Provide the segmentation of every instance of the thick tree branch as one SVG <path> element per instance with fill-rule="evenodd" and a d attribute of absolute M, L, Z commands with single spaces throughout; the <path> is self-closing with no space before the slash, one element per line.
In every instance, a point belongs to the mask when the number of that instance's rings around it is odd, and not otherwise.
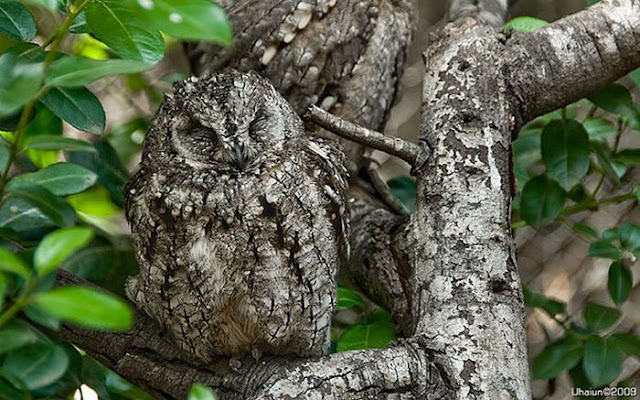
<path fill-rule="evenodd" d="M 527 34 L 516 33 L 512 39 L 508 40 L 505 66 L 507 69 L 508 81 L 518 107 L 518 125 L 523 124 L 537 116 L 574 102 L 607 85 L 634 69 L 640 66 L 640 0 L 605 0 L 583 11 L 557 21 L 548 26 Z"/>
<path fill-rule="evenodd" d="M 501 73 L 503 47 L 495 30 L 472 19 L 466 19 L 446 27 L 440 40 L 432 45 L 425 54 L 427 72 L 424 83 L 421 140 L 426 141 L 432 152 L 425 168 L 417 173 L 418 193 L 417 207 L 411 222 L 408 248 L 412 249 L 410 260 L 414 268 L 412 310 L 416 336 L 424 338 L 431 348 L 445 355 L 450 362 L 450 377 L 456 383 L 458 399 L 530 399 L 529 379 L 525 340 L 523 304 L 510 227 L 511 173 L 510 143 L 513 126 L 513 112 L 505 78 Z"/>

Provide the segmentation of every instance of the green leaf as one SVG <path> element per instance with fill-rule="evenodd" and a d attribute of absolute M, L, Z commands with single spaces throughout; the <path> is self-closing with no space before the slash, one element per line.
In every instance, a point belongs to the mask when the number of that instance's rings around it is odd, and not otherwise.
<path fill-rule="evenodd" d="M 640 68 L 629 73 L 629 76 L 636 86 L 640 87 Z"/>
<path fill-rule="evenodd" d="M 632 287 L 632 276 L 630 271 L 623 263 L 617 262 L 613 262 L 609 269 L 608 276 L 608 287 L 609 293 L 614 303 L 618 305 L 625 301 L 630 294 Z"/>
<path fill-rule="evenodd" d="M 31 184 L 26 184 L 17 187 L 7 188 L 7 194 L 9 198 L 14 198 L 22 200 L 34 206 L 51 220 L 56 225 L 62 227 L 70 226 L 74 224 L 76 220 L 76 215 L 74 210 L 63 200 L 57 197 L 42 186 Z"/>
<path fill-rule="evenodd" d="M 595 93 L 588 97 L 595 105 L 609 112 L 620 115 L 627 115 L 633 112 L 632 108 L 633 100 L 629 91 L 623 86 L 619 84 L 613 84 Z"/>
<path fill-rule="evenodd" d="M 627 354 L 632 356 L 640 360 L 640 339 L 633 335 L 626 333 L 615 333 L 610 337 L 610 341 L 618 348 Z"/>
<path fill-rule="evenodd" d="M 60 5 L 59 0 L 23 0 L 24 2 L 37 6 L 41 6 L 46 8 L 52 11 L 56 11 L 58 10 Z"/>
<path fill-rule="evenodd" d="M 592 336 L 587 339 L 584 352 L 583 363 L 583 368 L 587 378 L 594 387 L 600 387 L 610 383 L 620 374 L 623 360 L 623 353 L 614 344 L 607 340 L 596 336 Z"/>
<path fill-rule="evenodd" d="M 564 314 L 566 306 L 564 303 L 554 300 L 548 298 L 542 294 L 531 291 L 528 287 L 523 285 L 523 289 L 524 299 L 525 305 L 529 307 L 538 307 L 544 309 L 550 316 L 554 316 L 560 314 Z"/>
<path fill-rule="evenodd" d="M 599 332 L 610 327 L 619 319 L 621 314 L 619 310 L 594 303 L 588 303 L 584 309 L 584 318 L 588 329 L 593 332 Z"/>
<path fill-rule="evenodd" d="M 382 312 L 380 313 L 374 313 L 369 319 L 368 323 L 357 324 L 350 327 L 342 333 L 337 343 L 337 352 L 370 348 L 386 348 L 391 341 L 395 340 L 395 329 L 388 313 Z"/>
<path fill-rule="evenodd" d="M 41 232 L 49 229 L 55 227 L 55 223 L 40 210 L 36 207 L 26 202 L 19 199 L 13 199 L 9 198 L 4 202 L 0 208 L 0 229 L 10 232 L 14 232 L 19 237 L 26 233 L 28 237 L 34 236 L 37 240 L 42 236 Z M 36 235 L 31 235 L 34 231 Z"/>
<path fill-rule="evenodd" d="M 190 391 L 188 396 L 188 400 L 215 400 L 216 396 L 210 388 L 199 383 L 195 383 L 192 387 Z"/>
<path fill-rule="evenodd" d="M 512 30 L 525 33 L 533 31 L 545 26 L 546 26 L 550 23 L 541 19 L 536 18 L 527 16 L 523 16 L 514 18 L 505 24 L 504 30 Z"/>
<path fill-rule="evenodd" d="M 592 243 L 589 248 L 589 256 L 594 257 L 605 258 L 617 260 L 622 259 L 623 255 L 621 251 L 615 244 L 610 241 L 605 239 L 601 239 L 596 241 Z"/>
<path fill-rule="evenodd" d="M 66 321 L 87 327 L 92 329 L 125 331 L 130 328 L 133 322 L 133 312 L 127 303 L 112 295 L 100 292 L 92 288 L 67 286 L 39 294 L 34 300 L 35 304 L 48 313 Z"/>
<path fill-rule="evenodd" d="M 123 6 L 124 1 L 106 0 L 90 4 L 86 11 L 87 22 L 96 37 L 111 48 L 117 55 L 125 59 L 143 62 L 148 65 L 153 65 L 162 59 L 164 52 L 164 42 L 159 32 L 155 29 L 137 18 L 143 13 L 135 13 Z"/>
<path fill-rule="evenodd" d="M 567 337 L 548 345 L 532 362 L 533 379 L 550 379 L 555 377 L 563 371 L 572 368 L 579 363 L 582 357 L 584 349 L 583 343 L 573 337 Z"/>
<path fill-rule="evenodd" d="M 34 264 L 36 269 L 40 275 L 45 275 L 53 271 L 67 258 L 81 248 L 86 246 L 93 239 L 93 232 L 91 229 L 82 227 L 72 227 L 70 228 L 60 229 L 53 232 L 44 237 L 37 247 L 34 254 Z"/>
<path fill-rule="evenodd" d="M 573 227 L 574 230 L 590 238 L 591 239 L 597 239 L 599 235 L 595 229 L 588 225 L 583 223 L 575 223 Z"/>
<path fill-rule="evenodd" d="M 348 288 L 344 287 L 338 287 L 337 292 L 337 310 L 344 310 L 352 308 L 361 307 L 365 304 L 362 298 L 359 294 Z"/>
<path fill-rule="evenodd" d="M 114 203 L 119 206 L 123 206 L 124 202 L 123 189 L 129 178 L 128 172 L 119 159 L 114 149 L 110 146 L 108 142 L 101 141 L 93 144 L 96 150 L 95 154 L 80 152 L 76 152 L 68 153 L 69 160 L 94 172 L 98 175 L 98 182 L 108 190 Z"/>
<path fill-rule="evenodd" d="M 0 328 L 0 355 L 8 352 L 39 341 L 39 337 L 30 326 L 30 325 L 23 321 L 18 319 L 12 319 Z"/>
<path fill-rule="evenodd" d="M 97 180 L 97 175 L 93 172 L 81 166 L 70 163 L 58 163 L 49 166 L 37 172 L 18 175 L 9 182 L 9 187 L 14 187 L 26 184 L 39 184 L 55 195 L 62 196 L 81 192 L 94 185 Z"/>
<path fill-rule="evenodd" d="M 416 181 L 409 177 L 397 177 L 386 182 L 391 192 L 401 203 L 407 211 L 412 212 L 415 208 L 417 192 Z"/>
<path fill-rule="evenodd" d="M 54 382 L 64 375 L 68 367 L 69 361 L 67 356 L 63 349 L 55 345 L 44 343 L 37 343 L 31 345 L 25 346 L 7 354 L 3 364 L 3 369 L 24 382 L 29 389 L 33 390 L 42 388 Z"/>
<path fill-rule="evenodd" d="M 62 119 L 66 121 L 74 127 L 80 130 L 98 135 L 104 131 L 106 120 L 103 108 L 99 101 L 90 91 L 85 88 L 52 88 L 44 94 L 40 101 L 55 114 Z"/>
<path fill-rule="evenodd" d="M 81 140 L 51 135 L 38 135 L 40 136 L 35 136 L 26 141 L 24 147 L 28 149 L 39 150 L 57 150 L 76 151 L 95 152 L 95 148 L 89 143 Z"/>
<path fill-rule="evenodd" d="M 565 190 L 569 190 L 583 178 L 587 173 L 589 169 L 589 147 L 588 134 L 579 122 L 572 120 L 559 120 L 551 122 L 544 128 L 541 139 L 542 158 L 547 168 L 548 174 L 562 186 Z"/>
<path fill-rule="evenodd" d="M 0 248 L 0 271 L 16 274 L 26 279 L 28 279 L 30 275 L 29 269 L 26 263 L 15 254 L 1 247 Z"/>
<path fill-rule="evenodd" d="M 34 304 L 27 304 L 21 311 L 30 319 L 39 325 L 43 326 L 52 330 L 58 330 L 61 325 L 61 321 L 57 318 L 49 314 L 42 310 Z"/>
<path fill-rule="evenodd" d="M 41 86 L 43 75 L 43 65 L 39 63 L 34 64 L 18 58 L 12 54 L 7 53 L 0 56 L 0 88 L 0 116 L 6 116 L 11 114 L 36 96 Z"/>
<path fill-rule="evenodd" d="M 522 193 L 522 200 L 520 209 L 523 219 L 530 225 L 538 226 L 554 220 L 561 212 L 566 199 L 566 193 L 559 184 L 543 175 L 541 175 L 530 180 L 526 185 Z"/>
<path fill-rule="evenodd" d="M 611 151 L 606 143 L 602 141 L 591 141 L 590 144 L 591 148 L 596 155 L 601 166 L 606 172 L 606 176 L 612 180 L 617 184 L 620 182 L 620 176 L 613 162 Z"/>
<path fill-rule="evenodd" d="M 632 250 L 632 251 L 640 247 L 640 226 L 634 224 L 629 222 L 625 222 L 617 228 L 618 238 L 621 244 L 624 249 Z"/>
<path fill-rule="evenodd" d="M 223 9 L 217 4 L 208 0 L 147 0 L 143 1 L 131 0 L 125 0 L 128 7 L 138 16 L 153 27 L 179 39 L 190 40 L 211 40 L 226 45 L 230 44 L 232 37 L 232 31 Z"/>
<path fill-rule="evenodd" d="M 74 87 L 83 86 L 107 76 L 139 72 L 150 69 L 151 66 L 142 62 L 126 60 L 106 60 L 106 61 L 90 59 L 85 57 L 73 56 L 66 56 L 54 62 L 48 70 L 44 82 L 52 86 L 65 87 Z"/>
<path fill-rule="evenodd" d="M 525 136 L 521 136 L 512 143 L 513 156 L 514 160 L 514 164 L 520 167 L 525 168 L 541 160 L 541 151 L 540 147 L 541 143 L 541 139 L 540 135 L 529 135 Z"/>
<path fill-rule="evenodd" d="M 629 150 L 624 150 L 617 153 L 612 156 L 613 160 L 627 165 L 635 166 L 640 165 L 640 149 L 627 149 Z"/>
<path fill-rule="evenodd" d="M 24 41 L 29 41 L 35 37 L 36 31 L 36 25 L 33 17 L 26 7 L 16 1 L 1 0 L 0 3 L 0 33 L 3 33 L 13 38 Z"/>
<path fill-rule="evenodd" d="M 589 135 L 590 139 L 602 139 L 614 137 L 618 135 L 618 130 L 614 124 L 610 121 L 606 119 L 600 118 L 594 119 L 589 119 L 583 122 L 583 126 Z"/>

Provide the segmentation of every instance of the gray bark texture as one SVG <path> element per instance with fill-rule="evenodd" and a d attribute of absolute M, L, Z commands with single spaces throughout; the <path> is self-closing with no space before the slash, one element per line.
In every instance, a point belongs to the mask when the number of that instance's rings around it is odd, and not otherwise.
<path fill-rule="evenodd" d="M 400 216 L 371 204 L 352 205 L 352 248 L 351 273 L 372 297 L 391 309 L 405 338 L 386 349 L 354 351 L 313 358 L 263 357 L 258 363 L 249 357 L 238 360 L 221 357 L 204 366 L 192 363 L 167 341 L 165 332 L 143 313 L 138 311 L 136 329 L 124 334 L 98 334 L 66 325 L 59 333 L 129 380 L 161 398 L 183 398 L 194 381 L 214 387 L 221 399 L 529 399 L 530 395 L 523 320 L 523 303 L 510 226 L 512 179 L 510 142 L 520 126 L 538 115 L 574 101 L 610 83 L 640 65 L 640 0 L 607 0 L 532 33 L 505 35 L 494 27 L 503 18 L 506 1 L 488 1 L 452 1 L 448 11 L 453 21 L 443 28 L 424 54 L 426 68 L 419 146 L 429 154 L 427 161 L 413 170 L 418 184 L 417 208 L 411 216 Z M 62 273 L 59 284 L 78 283 L 77 278 Z"/>

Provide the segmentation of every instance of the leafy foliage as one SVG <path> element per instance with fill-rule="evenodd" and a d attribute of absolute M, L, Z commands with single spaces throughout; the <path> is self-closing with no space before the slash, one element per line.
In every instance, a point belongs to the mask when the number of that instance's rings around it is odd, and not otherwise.
<path fill-rule="evenodd" d="M 71 398 L 76 391 L 94 390 L 102 399 L 151 399 L 147 394 L 136 388 L 73 347 L 39 330 L 39 325 L 58 330 L 61 323 L 77 324 L 93 330 L 128 330 L 133 324 L 133 311 L 127 302 L 100 289 L 74 286 L 54 288 L 56 270 L 63 268 L 102 286 L 114 293 L 122 294 L 125 278 L 137 271 L 132 249 L 117 220 L 122 212 L 122 188 L 130 176 L 123 164 L 139 151 L 142 138 L 132 136 L 146 130 L 146 121 L 135 120 L 121 128 L 117 127 L 105 133 L 107 119 L 101 101 L 87 86 L 109 77 L 138 77 L 141 84 L 130 92 L 143 90 L 157 102 L 159 89 L 149 85 L 139 73 L 152 69 L 163 57 L 169 38 L 164 38 L 160 31 L 180 39 L 203 39 L 229 43 L 231 36 L 230 27 L 221 8 L 208 0 L 149 0 L 153 7 L 143 8 L 137 1 L 123 0 L 0 0 L 0 74 L 4 77 L 0 81 L 0 398 L 22 399 L 41 398 Z M 39 27 L 31 12 L 44 7 L 57 19 L 54 32 L 45 26 Z M 207 387 L 195 386 L 190 396 L 194 399 L 214 399 Z M 72 138 L 62 136 L 63 121 L 85 133 Z M 15 318 L 21 311 L 24 319 Z M 116 151 L 109 142 L 118 144 Z"/>

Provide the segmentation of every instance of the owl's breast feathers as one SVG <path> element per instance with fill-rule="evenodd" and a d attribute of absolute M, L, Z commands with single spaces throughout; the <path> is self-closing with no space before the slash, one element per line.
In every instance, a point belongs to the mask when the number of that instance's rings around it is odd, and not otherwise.
<path fill-rule="evenodd" d="M 324 347 L 335 299 L 335 275 L 340 259 L 348 250 L 349 227 L 344 192 L 346 184 L 343 155 L 332 146 L 318 140 L 304 140 L 302 146 L 285 154 L 266 158 L 264 162 L 240 172 L 197 170 L 185 163 L 172 160 L 156 168 L 143 167 L 127 186 L 127 215 L 132 227 L 132 236 L 141 268 L 140 276 L 128 286 L 128 295 L 145 310 L 169 329 L 180 346 L 204 360 L 215 354 L 249 353 L 255 347 L 270 353 L 321 354 Z"/>

